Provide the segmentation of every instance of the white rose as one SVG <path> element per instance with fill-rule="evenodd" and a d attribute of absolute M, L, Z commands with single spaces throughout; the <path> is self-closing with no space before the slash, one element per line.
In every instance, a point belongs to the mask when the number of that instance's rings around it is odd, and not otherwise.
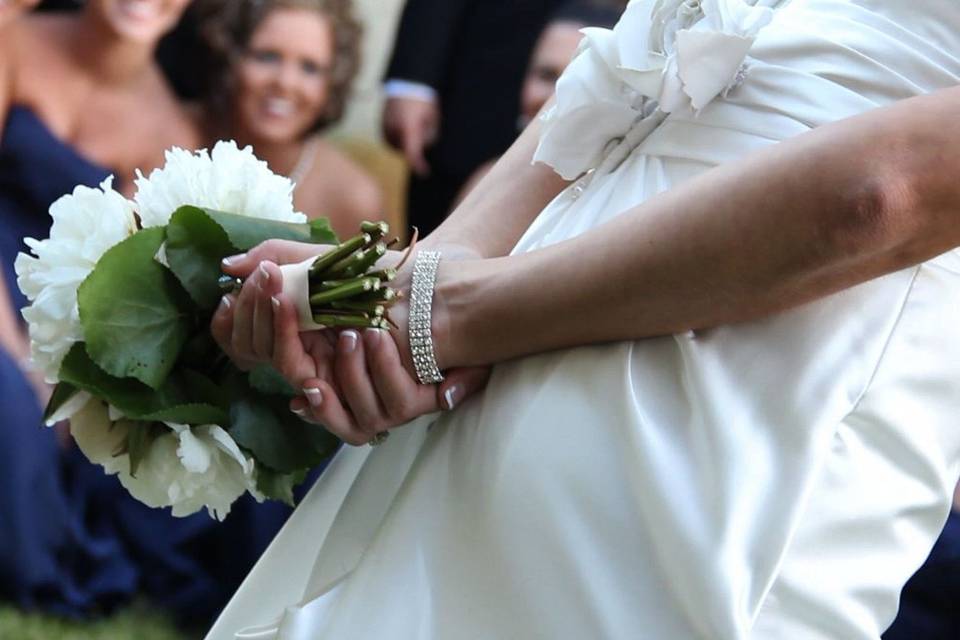
<path fill-rule="evenodd" d="M 56 382 L 62 360 L 74 343 L 83 339 L 77 303 L 77 289 L 106 251 L 138 231 L 132 203 L 112 189 L 112 177 L 104 181 L 98 189 L 80 186 L 51 205 L 50 211 L 53 221 L 49 238 L 45 240 L 24 239 L 34 255 L 19 254 L 15 263 L 19 287 L 32 304 L 23 310 L 30 334 L 32 359 L 50 384 Z"/>
<path fill-rule="evenodd" d="M 307 217 L 293 209 L 293 183 L 285 177 L 273 173 L 264 161 L 257 159 L 250 146 L 239 149 L 234 141 L 220 141 L 214 147 L 211 154 L 204 150 L 192 153 L 177 147 L 167 151 L 165 167 L 153 171 L 146 178 L 138 170 L 136 203 L 143 227 L 161 226 L 167 224 L 174 211 L 185 204 L 228 212 L 251 217 L 288 222 L 303 223 Z"/>

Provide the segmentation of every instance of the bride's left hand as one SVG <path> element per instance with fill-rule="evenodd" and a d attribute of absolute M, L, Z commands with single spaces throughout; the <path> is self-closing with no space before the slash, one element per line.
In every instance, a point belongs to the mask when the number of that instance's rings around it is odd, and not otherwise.
<path fill-rule="evenodd" d="M 402 301 L 391 309 L 391 315 L 400 329 L 389 332 L 381 330 L 300 332 L 294 303 L 281 294 L 282 276 L 276 265 L 298 262 L 319 252 L 317 246 L 271 240 L 224 265 L 226 272 L 246 279 L 243 289 L 228 307 L 222 305 L 212 322 L 212 331 L 222 347 L 240 366 L 269 361 L 295 388 L 303 390 L 303 395 L 291 401 L 291 410 L 307 420 L 319 423 L 346 442 L 356 445 L 368 443 L 378 434 L 422 415 L 444 409 L 449 410 L 485 385 L 490 370 L 478 368 L 451 370 L 441 385 L 422 385 L 415 379 L 406 336 L 407 305 Z M 409 269 L 405 269 L 394 283 L 402 290 L 409 279 Z"/>

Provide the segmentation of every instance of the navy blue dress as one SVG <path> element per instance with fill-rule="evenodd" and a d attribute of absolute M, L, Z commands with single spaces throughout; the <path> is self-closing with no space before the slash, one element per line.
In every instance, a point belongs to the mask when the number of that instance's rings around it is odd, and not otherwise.
<path fill-rule="evenodd" d="M 901 596 L 900 609 L 896 620 L 883 636 L 883 640 L 957 640 L 960 636 L 960 512 L 954 510 L 950 515 L 945 527 L 927 560 L 905 586 Z"/>
<path fill-rule="evenodd" d="M 129 600 L 135 594 L 144 594 L 185 622 L 202 624 L 216 615 L 290 513 L 288 508 L 277 503 L 257 505 L 248 497 L 240 500 L 224 524 L 217 523 L 204 513 L 179 520 L 166 511 L 150 509 L 130 497 L 115 478 L 106 476 L 100 467 L 90 464 L 75 447 L 61 448 L 53 431 L 42 427 L 40 406 L 18 367 L 5 353 L 0 352 L 0 557 L 0 597 L 24 607 L 69 616 L 82 616 L 110 609 Z M 49 204 L 78 185 L 96 186 L 110 174 L 55 137 L 30 109 L 14 106 L 9 112 L 0 141 L 0 258 L 14 306 L 21 309 L 27 302 L 16 287 L 13 262 L 25 236 L 44 238 L 49 234 Z"/>

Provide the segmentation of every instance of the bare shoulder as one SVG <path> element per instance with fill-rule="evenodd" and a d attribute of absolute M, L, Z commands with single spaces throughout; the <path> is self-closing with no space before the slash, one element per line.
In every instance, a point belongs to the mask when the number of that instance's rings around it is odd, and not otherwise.
<path fill-rule="evenodd" d="M 306 205 L 315 205 L 320 214 L 338 215 L 358 220 L 375 218 L 381 215 L 383 206 L 383 196 L 380 186 L 367 171 L 341 151 L 325 141 L 320 144 L 313 165 L 302 185 L 304 208 L 314 208 Z"/>
<path fill-rule="evenodd" d="M 145 131 L 151 131 L 153 135 L 143 137 L 142 165 L 152 168 L 163 164 L 165 151 L 174 146 L 192 150 L 204 146 L 201 131 L 199 112 L 190 105 L 179 100 L 157 70 L 146 90 L 140 95 L 138 108 L 141 129 Z"/>
<path fill-rule="evenodd" d="M 37 71 L 41 75 L 53 73 L 58 74 L 67 65 L 69 56 L 63 43 L 64 37 L 72 25 L 70 16 L 55 14 L 32 14 L 18 18 L 0 28 L 0 54 L 4 64 L 22 78 L 27 79 Z"/>

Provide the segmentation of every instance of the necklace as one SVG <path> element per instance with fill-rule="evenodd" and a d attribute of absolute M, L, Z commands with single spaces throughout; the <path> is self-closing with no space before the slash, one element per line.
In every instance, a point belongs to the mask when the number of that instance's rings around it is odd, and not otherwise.
<path fill-rule="evenodd" d="M 314 135 L 306 140 L 295 165 L 288 177 L 294 184 L 294 191 L 306 176 L 312 167 L 321 141 L 319 135 Z"/>

